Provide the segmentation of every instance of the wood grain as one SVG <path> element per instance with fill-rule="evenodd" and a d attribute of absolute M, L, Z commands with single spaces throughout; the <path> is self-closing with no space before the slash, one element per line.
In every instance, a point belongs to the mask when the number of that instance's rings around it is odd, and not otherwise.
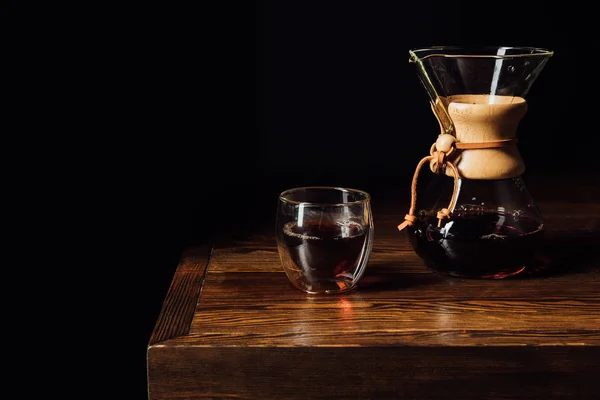
<path fill-rule="evenodd" d="M 374 250 L 363 279 L 355 291 L 342 295 L 308 295 L 292 287 L 281 269 L 271 222 L 250 227 L 216 243 L 211 253 L 210 248 L 192 248 L 182 257 L 148 348 L 149 399 L 354 399 L 457 399 L 595 399 L 600 391 L 600 262 L 600 200 L 597 189 L 566 200 L 539 201 L 547 230 L 543 249 L 538 256 L 540 270 L 531 270 L 518 277 L 496 281 L 450 278 L 430 272 L 412 250 L 405 235 L 395 229 L 405 210 L 395 202 L 374 206 L 375 234 Z"/>
<path fill-rule="evenodd" d="M 325 349 L 317 347 L 272 348 L 268 347 L 225 347 L 201 348 L 190 346 L 155 349 L 156 362 L 151 365 L 151 372 L 160 373 L 161 385 L 152 385 L 151 398 L 184 400 L 209 399 L 458 399 L 597 399 L 598 352 L 579 347 L 515 347 L 510 349 L 494 347 L 471 347 L 458 349 L 449 347 L 370 347 L 348 348 L 342 346 Z"/>
<path fill-rule="evenodd" d="M 464 95 L 455 95 L 443 100 L 447 105 L 448 114 L 455 125 L 455 135 L 458 142 L 470 143 L 493 142 L 499 140 L 514 139 L 517 135 L 517 129 L 520 122 L 527 112 L 528 105 L 525 99 L 516 96 Z M 525 170 L 525 165 L 516 144 L 512 144 L 506 147 L 485 149 L 472 149 L 460 151 L 456 161 L 456 165 L 462 177 L 470 179 L 503 179 L 521 176 Z M 450 170 L 446 170 L 447 175 L 452 176 Z"/>
<path fill-rule="evenodd" d="M 188 334 L 190 325 L 193 319 L 197 300 L 199 297 L 210 255 L 212 249 L 207 246 L 200 245 L 186 249 L 181 259 L 167 294 L 150 340 L 150 347 L 168 339 Z"/>

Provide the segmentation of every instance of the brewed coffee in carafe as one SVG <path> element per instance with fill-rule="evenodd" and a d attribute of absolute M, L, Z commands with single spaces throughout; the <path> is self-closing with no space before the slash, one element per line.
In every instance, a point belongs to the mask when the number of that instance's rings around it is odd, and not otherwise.
<path fill-rule="evenodd" d="M 410 209 L 398 229 L 407 231 L 414 250 L 432 271 L 457 277 L 497 279 L 518 275 L 532 264 L 544 229 L 543 219 L 522 178 L 526 166 L 518 150 L 518 125 L 527 112 L 526 94 L 553 53 L 546 49 L 519 47 L 488 47 L 472 49 L 457 47 L 436 47 L 409 51 L 410 61 L 416 65 L 419 77 L 430 97 L 432 110 L 439 123 L 441 131 L 425 157 L 417 165 L 412 181 Z M 425 187 L 418 186 L 426 173 L 434 174 Z"/>

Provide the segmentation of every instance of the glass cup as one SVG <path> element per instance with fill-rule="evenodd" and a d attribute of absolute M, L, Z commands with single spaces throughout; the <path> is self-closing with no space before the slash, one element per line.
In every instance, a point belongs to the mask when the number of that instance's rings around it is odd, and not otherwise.
<path fill-rule="evenodd" d="M 283 268 L 289 280 L 294 287 L 310 294 L 324 293 L 328 294 L 348 292 L 356 287 L 365 270 L 372 248 L 374 228 L 369 194 L 361 190 L 333 187 L 302 187 L 284 191 L 279 195 L 276 224 L 278 250 Z"/>

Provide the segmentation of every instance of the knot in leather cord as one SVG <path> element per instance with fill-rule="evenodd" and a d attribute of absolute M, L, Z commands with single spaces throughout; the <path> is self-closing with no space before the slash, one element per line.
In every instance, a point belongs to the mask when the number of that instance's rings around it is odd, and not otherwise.
<path fill-rule="evenodd" d="M 413 226 L 415 221 L 416 221 L 416 217 L 414 215 L 406 214 L 404 218 L 405 220 L 403 223 L 398 226 L 398 229 L 401 230 L 405 228 L 407 226 Z"/>
<path fill-rule="evenodd" d="M 444 219 L 446 219 L 450 218 L 451 213 L 449 209 L 447 208 L 442 208 L 441 210 L 437 212 L 438 223 L 438 227 L 442 226 L 441 225 L 441 221 Z"/>
<path fill-rule="evenodd" d="M 438 174 L 446 164 L 447 156 L 451 155 L 454 152 L 456 139 L 452 136 L 448 134 L 443 134 L 439 136 L 437 141 L 433 143 L 430 149 L 430 155 L 432 158 L 430 162 L 430 168 L 434 173 Z"/>

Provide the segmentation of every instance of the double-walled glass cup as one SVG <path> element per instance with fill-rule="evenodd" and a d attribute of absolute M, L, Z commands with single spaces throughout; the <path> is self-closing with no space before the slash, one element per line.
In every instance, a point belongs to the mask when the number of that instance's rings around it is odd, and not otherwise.
<path fill-rule="evenodd" d="M 307 293 L 343 293 L 355 288 L 365 271 L 372 248 L 374 228 L 369 194 L 361 190 L 332 187 L 302 187 L 284 191 L 279 196 L 276 222 L 277 244 L 282 266 L 289 280 L 294 287 Z"/>

